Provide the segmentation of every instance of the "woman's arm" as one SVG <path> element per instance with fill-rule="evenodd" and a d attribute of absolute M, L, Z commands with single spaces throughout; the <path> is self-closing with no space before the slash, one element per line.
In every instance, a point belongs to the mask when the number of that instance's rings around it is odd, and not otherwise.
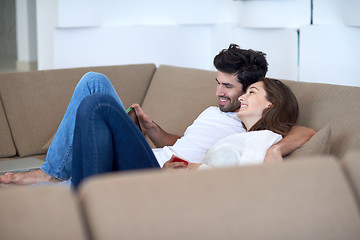
<path fill-rule="evenodd" d="M 283 161 L 283 156 L 285 156 L 289 154 L 307 142 L 307 141 L 317 132 L 312 129 L 307 127 L 299 126 L 294 126 L 286 136 L 278 143 L 270 147 L 267 152 L 265 156 L 264 163 L 273 162 Z"/>

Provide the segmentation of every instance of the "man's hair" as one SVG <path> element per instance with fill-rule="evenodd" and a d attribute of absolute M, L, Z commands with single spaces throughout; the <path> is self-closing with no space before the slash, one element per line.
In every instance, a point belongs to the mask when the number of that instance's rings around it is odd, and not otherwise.
<path fill-rule="evenodd" d="M 266 93 L 266 99 L 273 104 L 269 108 L 265 109 L 260 120 L 253 125 L 248 131 L 266 130 L 270 130 L 283 136 L 287 134 L 296 123 L 298 118 L 299 113 L 299 109 L 297 100 L 294 94 L 289 87 L 280 81 L 275 79 L 267 78 L 262 78 L 258 81 L 262 81 L 264 84 L 264 89 Z"/>
<path fill-rule="evenodd" d="M 267 55 L 264 53 L 259 51 L 255 51 L 251 49 L 241 49 L 238 45 L 234 44 L 230 44 L 229 49 L 223 49 L 219 54 L 215 56 L 214 61 L 214 65 L 217 70 L 224 73 L 231 74 L 236 74 L 239 82 L 243 85 L 243 91 L 245 92 L 248 86 L 258 81 L 261 77 L 265 77 L 266 73 L 268 69 L 268 64 L 265 57 Z"/>

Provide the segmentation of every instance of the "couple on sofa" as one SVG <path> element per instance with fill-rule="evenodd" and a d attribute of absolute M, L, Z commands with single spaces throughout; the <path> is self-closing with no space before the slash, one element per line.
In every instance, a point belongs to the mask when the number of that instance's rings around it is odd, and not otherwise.
<path fill-rule="evenodd" d="M 202 165 L 213 167 L 234 165 L 279 161 L 285 156 L 305 143 L 315 132 L 311 129 L 295 125 L 298 114 L 297 100 L 291 90 L 278 80 L 264 78 L 267 71 L 267 63 L 264 53 L 251 50 L 240 49 L 237 45 L 231 44 L 228 49 L 222 50 L 214 59 L 214 65 L 218 71 L 216 80 L 218 84 L 216 95 L 219 99 L 219 107 L 210 107 L 201 113 L 191 126 L 187 129 L 182 137 L 167 133 L 154 123 L 138 104 L 132 105 L 138 117 L 143 133 L 137 127 L 128 116 L 120 99 L 108 78 L 100 73 L 86 73 L 78 84 L 52 143 L 47 153 L 47 158 L 40 170 L 24 173 L 8 173 L 0 177 L 0 183 L 30 184 L 40 182 L 56 182 L 72 178 L 72 184 L 76 188 L 83 179 L 93 175 L 107 172 L 151 168 L 161 168 L 171 169 L 175 168 L 190 169 L 197 168 Z M 157 148 L 152 150 L 142 134 L 147 134 Z M 189 163 L 173 161 L 173 155 L 186 159 Z M 256 142 L 256 150 L 246 151 L 254 148 Z"/>

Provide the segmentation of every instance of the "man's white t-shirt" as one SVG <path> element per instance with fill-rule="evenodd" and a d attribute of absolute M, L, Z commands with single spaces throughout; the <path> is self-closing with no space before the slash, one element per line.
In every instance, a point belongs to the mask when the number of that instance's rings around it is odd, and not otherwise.
<path fill-rule="evenodd" d="M 209 107 L 201 113 L 191 126 L 186 129 L 184 136 L 177 140 L 173 146 L 165 146 L 167 147 L 153 149 L 154 154 L 161 167 L 170 159 L 172 155 L 176 155 L 193 163 L 202 163 L 206 153 L 210 147 L 221 139 L 232 134 L 245 132 L 241 121 L 237 116 L 235 112 L 223 112 L 217 107 Z"/>

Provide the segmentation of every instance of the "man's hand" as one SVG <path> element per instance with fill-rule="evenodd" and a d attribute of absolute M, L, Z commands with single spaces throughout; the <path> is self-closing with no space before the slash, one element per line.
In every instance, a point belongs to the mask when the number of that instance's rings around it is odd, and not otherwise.
<path fill-rule="evenodd" d="M 265 156 L 264 163 L 273 162 L 277 162 L 282 161 L 284 156 L 286 156 L 304 144 L 316 133 L 313 129 L 301 126 L 293 126 L 289 133 L 279 142 L 269 148 Z"/>
<path fill-rule="evenodd" d="M 188 162 L 183 161 L 179 161 L 175 160 L 175 156 L 173 155 L 170 160 L 166 161 L 162 168 L 165 170 L 175 170 L 173 169 L 180 170 L 178 169 L 185 170 L 189 170 L 188 166 Z"/>
<path fill-rule="evenodd" d="M 264 163 L 281 162 L 283 161 L 283 158 L 280 149 L 278 145 L 272 145 L 267 151 L 265 156 Z"/>
<path fill-rule="evenodd" d="M 139 105 L 140 104 L 132 104 L 131 107 L 134 108 L 139 121 L 140 126 L 143 132 L 147 135 L 157 148 L 160 148 L 166 146 L 171 146 L 176 142 L 179 137 L 178 135 L 171 134 L 166 132 L 162 129 L 154 122 L 152 120 L 142 109 Z"/>
<path fill-rule="evenodd" d="M 134 108 L 135 111 L 141 128 L 145 133 L 150 130 L 150 129 L 154 127 L 155 124 L 154 123 L 150 117 L 145 113 L 139 105 L 140 104 L 133 104 L 132 103 L 131 108 Z"/>

